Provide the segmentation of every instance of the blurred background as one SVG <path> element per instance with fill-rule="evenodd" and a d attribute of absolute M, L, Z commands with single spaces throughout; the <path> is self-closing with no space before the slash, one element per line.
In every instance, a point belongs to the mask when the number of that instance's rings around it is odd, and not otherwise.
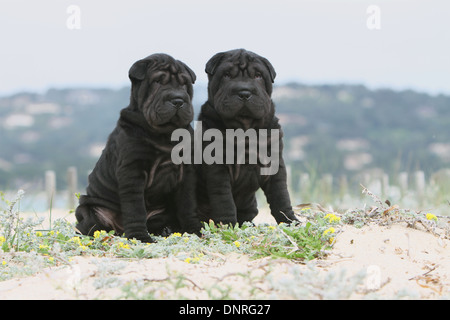
<path fill-rule="evenodd" d="M 0 4 L 0 190 L 8 194 L 23 188 L 27 193 L 21 204 L 23 210 L 39 212 L 49 208 L 73 209 L 76 204 L 75 192 L 84 193 L 89 173 L 93 168 L 121 111 L 129 102 L 128 70 L 135 61 L 157 52 L 165 52 L 188 64 L 197 74 L 194 101 L 196 113 L 207 98 L 205 64 L 214 53 L 244 47 L 269 59 L 277 72 L 273 97 L 285 135 L 285 155 L 293 204 L 312 202 L 343 208 L 355 206 L 362 201 L 361 184 L 389 202 L 411 206 L 418 210 L 437 210 L 446 215 L 450 206 L 450 2 L 442 0 L 427 1 L 409 0 L 303 0 L 299 1 L 235 0 L 223 1 L 199 0 L 129 1 L 46 0 L 34 1 L 2 0 Z"/>

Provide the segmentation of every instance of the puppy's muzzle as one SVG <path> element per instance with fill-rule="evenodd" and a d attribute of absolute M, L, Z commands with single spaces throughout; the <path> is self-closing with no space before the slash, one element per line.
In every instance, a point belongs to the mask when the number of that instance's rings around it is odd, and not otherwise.
<path fill-rule="evenodd" d="M 177 98 L 170 100 L 170 104 L 176 109 L 180 109 L 184 107 L 185 103 L 186 102 L 182 99 L 180 98 Z"/>
<path fill-rule="evenodd" d="M 232 89 L 232 94 L 234 94 L 240 100 L 244 102 L 251 100 L 251 99 L 256 92 L 256 88 L 250 83 L 242 81 L 240 81 L 235 84 Z"/>
<path fill-rule="evenodd" d="M 252 95 L 252 92 L 248 90 L 243 89 L 245 90 L 240 90 L 237 94 L 239 99 L 243 101 L 247 101 L 251 99 Z"/>
<path fill-rule="evenodd" d="M 186 99 L 186 95 L 182 93 L 171 93 L 167 98 L 168 105 L 178 110 L 181 109 L 186 106 L 188 102 Z"/>

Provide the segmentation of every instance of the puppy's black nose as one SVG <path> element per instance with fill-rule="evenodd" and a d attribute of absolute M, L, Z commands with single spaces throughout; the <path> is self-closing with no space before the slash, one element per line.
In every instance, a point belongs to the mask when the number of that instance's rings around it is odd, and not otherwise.
<path fill-rule="evenodd" d="M 242 90 L 238 92 L 238 96 L 240 100 L 247 101 L 251 98 L 252 94 L 249 90 Z"/>
<path fill-rule="evenodd" d="M 179 98 L 175 98 L 175 99 L 170 100 L 170 102 L 173 106 L 174 107 L 177 109 L 179 109 L 183 108 L 185 101 L 183 99 Z"/>

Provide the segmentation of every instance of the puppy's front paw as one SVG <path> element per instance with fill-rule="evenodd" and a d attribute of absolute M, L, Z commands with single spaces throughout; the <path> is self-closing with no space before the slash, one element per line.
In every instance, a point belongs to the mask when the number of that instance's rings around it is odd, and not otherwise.
<path fill-rule="evenodd" d="M 199 222 L 201 221 L 195 221 L 197 222 L 189 226 L 185 227 L 184 231 L 188 233 L 197 235 L 199 237 L 203 236 L 202 235 L 201 230 L 203 227 L 202 223 Z"/>
<path fill-rule="evenodd" d="M 273 214 L 278 224 L 279 223 L 284 223 L 289 224 L 295 221 L 298 221 L 293 210 L 289 209 L 289 210 L 280 211 Z"/>
<path fill-rule="evenodd" d="M 129 235 L 124 235 L 129 239 L 135 239 L 145 243 L 155 243 L 156 241 L 147 233 L 143 234 L 145 233 L 135 234 L 137 233 L 132 233 Z"/>

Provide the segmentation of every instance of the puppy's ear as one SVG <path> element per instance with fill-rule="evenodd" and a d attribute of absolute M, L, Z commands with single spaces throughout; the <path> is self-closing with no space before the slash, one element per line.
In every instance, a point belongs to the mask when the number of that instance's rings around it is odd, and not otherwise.
<path fill-rule="evenodd" d="M 262 58 L 261 56 L 261 60 L 267 68 L 269 72 L 271 79 L 272 83 L 274 83 L 274 80 L 276 76 L 276 73 L 273 66 L 272 65 L 266 58 Z"/>
<path fill-rule="evenodd" d="M 147 72 L 149 60 L 143 59 L 134 63 L 131 67 L 129 71 L 129 77 L 132 82 L 138 81 L 142 81 L 145 77 Z"/>
<path fill-rule="evenodd" d="M 193 84 L 195 83 L 196 79 L 196 75 L 193 70 L 189 68 L 186 64 L 182 63 L 184 67 L 190 76 L 192 83 Z"/>
<path fill-rule="evenodd" d="M 225 54 L 224 52 L 223 52 L 215 54 L 207 63 L 206 66 L 205 71 L 209 76 L 213 76 L 217 67 L 220 63 Z"/>

